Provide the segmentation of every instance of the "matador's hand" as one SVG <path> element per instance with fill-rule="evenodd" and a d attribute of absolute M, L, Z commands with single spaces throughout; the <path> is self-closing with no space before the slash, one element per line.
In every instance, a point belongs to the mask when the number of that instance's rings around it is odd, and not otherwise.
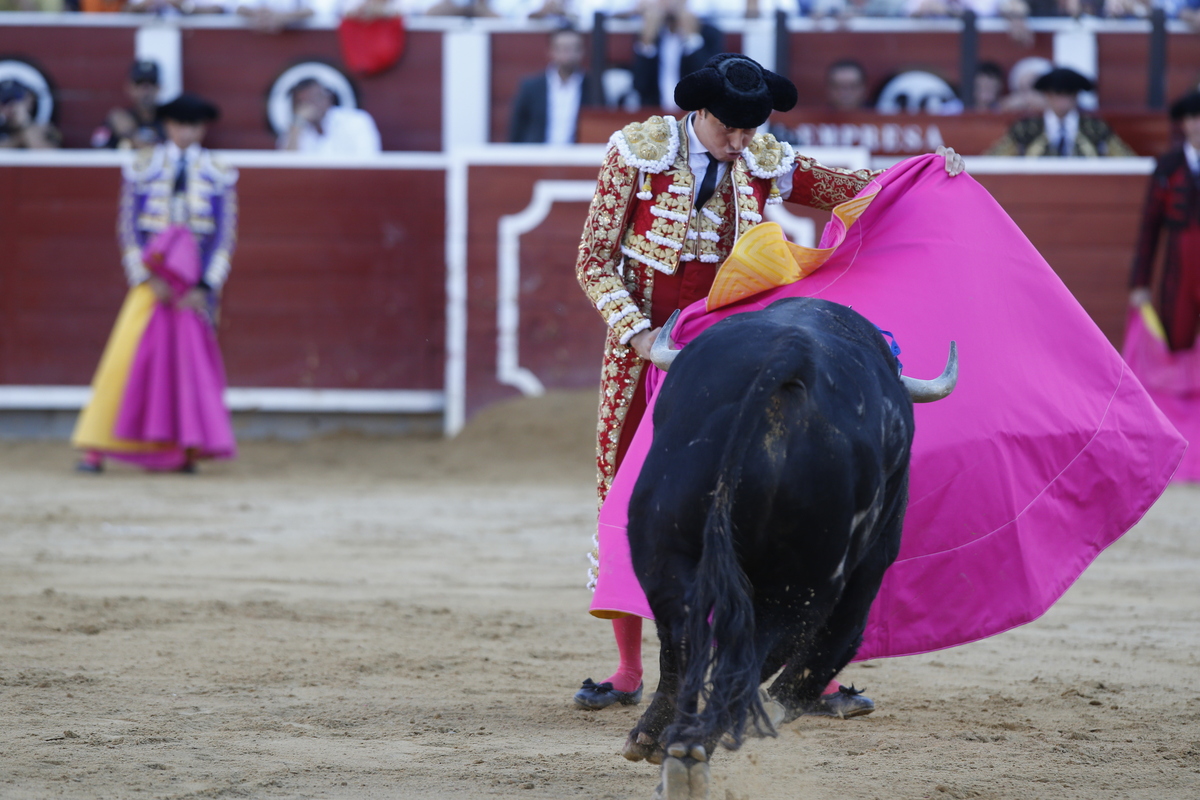
<path fill-rule="evenodd" d="M 937 148 L 936 154 L 943 156 L 945 161 L 945 168 L 948 175 L 953 177 L 965 171 L 965 163 L 961 155 L 949 147 L 943 145 Z"/>
<path fill-rule="evenodd" d="M 650 352 L 661 328 L 654 328 L 656 329 L 642 331 L 632 337 L 629 342 L 629 346 L 633 348 L 642 359 L 650 360 Z"/>
<path fill-rule="evenodd" d="M 161 303 L 169 305 L 173 298 L 173 293 L 169 285 L 161 278 L 156 275 L 151 275 L 146 282 L 154 293 L 157 300 Z"/>

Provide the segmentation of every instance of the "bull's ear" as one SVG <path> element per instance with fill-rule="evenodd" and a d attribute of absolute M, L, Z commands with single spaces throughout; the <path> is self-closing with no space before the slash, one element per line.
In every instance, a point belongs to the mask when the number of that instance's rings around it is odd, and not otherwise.
<path fill-rule="evenodd" d="M 661 329 L 652 346 L 650 355 L 652 363 L 664 372 L 668 370 L 680 351 L 674 348 L 671 338 L 671 334 L 680 314 L 680 310 L 676 309 Z"/>
<path fill-rule="evenodd" d="M 954 390 L 957 380 L 958 366 L 956 343 L 952 340 L 946 366 L 942 374 L 936 379 L 924 381 L 901 375 L 901 380 L 914 403 L 931 402 L 945 398 Z"/>

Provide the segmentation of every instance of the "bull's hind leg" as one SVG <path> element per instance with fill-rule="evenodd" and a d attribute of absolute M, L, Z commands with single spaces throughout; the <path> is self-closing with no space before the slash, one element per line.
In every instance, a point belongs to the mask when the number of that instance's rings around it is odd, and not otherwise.
<path fill-rule="evenodd" d="M 661 623 L 656 623 L 660 642 L 660 683 L 647 709 L 629 734 L 622 752 L 623 756 L 632 761 L 646 760 L 653 764 L 663 764 L 663 748 L 660 739 L 665 728 L 674 720 L 676 713 L 676 698 L 679 682 L 678 644 L 674 641 L 670 630 Z"/>
<path fill-rule="evenodd" d="M 820 696 L 821 690 L 850 662 L 861 644 L 871 606 L 879 590 L 885 572 L 895 559 L 898 552 L 905 504 L 901 499 L 888 515 L 878 538 L 863 560 L 849 577 L 840 598 L 810 646 L 800 648 L 788 662 L 788 666 L 770 688 L 770 694 L 789 709 L 788 720 L 793 719 Z"/>

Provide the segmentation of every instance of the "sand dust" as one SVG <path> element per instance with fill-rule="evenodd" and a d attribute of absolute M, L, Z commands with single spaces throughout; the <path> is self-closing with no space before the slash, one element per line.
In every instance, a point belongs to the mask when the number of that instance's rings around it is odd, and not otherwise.
<path fill-rule="evenodd" d="M 603 678 L 615 663 L 607 624 L 586 615 L 585 560 L 594 520 L 592 445 L 594 396 L 567 394 L 491 408 L 456 441 L 339 437 L 302 444 L 248 443 L 235 463 L 205 465 L 200 476 L 147 476 L 118 466 L 101 476 L 74 475 L 66 446 L 0 442 L 0 798 L 649 798 L 658 779 L 653 768 L 624 761 L 618 753 L 636 710 L 575 711 L 569 699 L 583 677 Z M 879 703 L 874 716 L 849 721 L 805 718 L 714 762 L 714 800 L 765 798 L 1189 799 L 1200 798 L 1200 488 L 1172 488 L 1139 526 L 1107 552 L 1043 620 L 991 640 L 931 655 L 852 666 L 847 677 Z M 647 633 L 648 683 L 656 680 L 653 633 Z"/>

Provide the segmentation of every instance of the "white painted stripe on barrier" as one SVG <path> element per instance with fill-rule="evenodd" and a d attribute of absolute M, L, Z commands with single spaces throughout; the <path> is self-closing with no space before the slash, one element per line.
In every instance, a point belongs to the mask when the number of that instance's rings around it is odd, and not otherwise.
<path fill-rule="evenodd" d="M 241 168 L 382 170 L 444 170 L 449 162 L 447 156 L 434 152 L 389 152 L 366 157 L 344 157 L 264 150 L 213 150 L 225 164 Z M 133 156 L 130 151 L 100 150 L 24 150 L 0 149 L 0 166 L 57 167 L 96 167 L 119 168 L 131 161 Z"/>
<path fill-rule="evenodd" d="M 445 393 L 434 390 L 367 390 L 268 388 L 232 388 L 225 390 L 225 402 L 232 411 L 308 413 L 438 413 L 445 409 Z M 7 385 L 0 387 L 0 410 L 78 410 L 86 404 L 92 394 L 89 386 L 29 386 Z"/>
<path fill-rule="evenodd" d="M 446 263 L 445 358 L 444 387 L 446 395 L 446 405 L 443 427 L 444 435 L 451 437 L 458 435 L 465 423 L 467 312 L 467 262 L 468 170 L 466 161 L 455 153 L 446 174 L 446 204 L 445 257 Z"/>
<path fill-rule="evenodd" d="M 1109 158 L 1032 158 L 989 156 L 966 156 L 964 160 L 968 174 L 1061 175 L 1149 175 L 1154 169 L 1155 159 L 1147 157 Z"/>
<path fill-rule="evenodd" d="M 154 61 L 159 67 L 159 90 L 157 99 L 160 104 L 168 102 L 180 95 L 183 89 L 182 50 L 182 35 L 178 26 L 158 22 L 144 25 L 137 30 L 135 36 L 135 50 L 137 59 Z"/>
<path fill-rule="evenodd" d="M 530 369 L 520 366 L 519 346 L 520 324 L 520 236 L 537 228 L 548 215 L 555 202 L 590 202 L 596 192 L 596 181 L 540 180 L 534 183 L 532 198 L 528 206 L 516 214 L 502 216 L 498 223 L 497 378 L 501 383 L 514 386 L 527 396 L 539 396 L 545 393 L 544 385 Z"/>

